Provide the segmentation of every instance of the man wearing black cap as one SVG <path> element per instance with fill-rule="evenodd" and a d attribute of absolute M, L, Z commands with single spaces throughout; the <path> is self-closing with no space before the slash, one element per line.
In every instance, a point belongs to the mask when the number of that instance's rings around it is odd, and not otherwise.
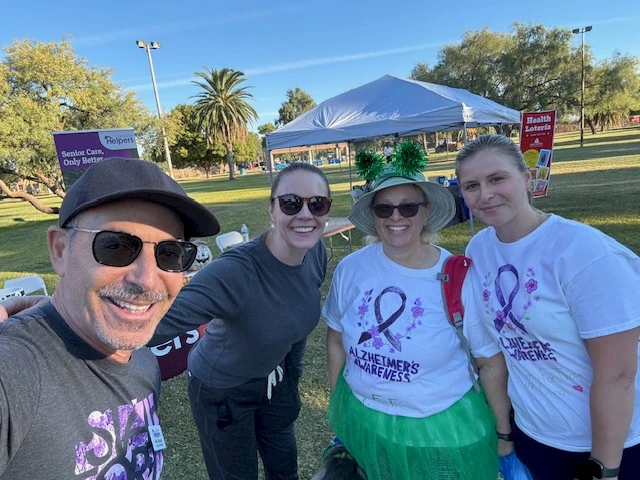
<path fill-rule="evenodd" d="M 61 207 L 59 225 L 48 229 L 48 247 L 53 268 L 61 279 L 51 299 L 0 324 L 0 480 L 81 478 L 132 479 L 159 479 L 162 471 L 164 441 L 156 412 L 160 383 L 158 364 L 150 350 L 140 348 L 149 341 L 157 325 L 177 295 L 183 282 L 182 274 L 194 261 L 197 248 L 184 240 L 193 236 L 209 236 L 219 232 L 218 222 L 210 211 L 187 196 L 183 189 L 153 164 L 135 159 L 110 158 L 94 165 L 69 189 Z"/>

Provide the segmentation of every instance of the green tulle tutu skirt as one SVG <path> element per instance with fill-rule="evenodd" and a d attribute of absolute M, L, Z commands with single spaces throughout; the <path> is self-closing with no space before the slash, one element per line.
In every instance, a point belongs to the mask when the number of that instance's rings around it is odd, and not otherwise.
<path fill-rule="evenodd" d="M 385 414 L 365 406 L 354 396 L 341 373 L 329 403 L 328 416 L 331 427 L 357 462 L 366 472 L 369 480 L 497 480 L 499 467 L 497 452 L 497 442 L 494 418 L 483 393 L 477 393 L 472 389 L 445 411 L 423 418 L 414 418 Z"/>

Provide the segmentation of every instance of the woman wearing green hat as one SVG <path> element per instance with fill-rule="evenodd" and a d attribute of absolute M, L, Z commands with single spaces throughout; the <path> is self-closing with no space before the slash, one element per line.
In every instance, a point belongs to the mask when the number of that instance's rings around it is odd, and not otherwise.
<path fill-rule="evenodd" d="M 441 282 L 437 277 L 449 252 L 432 243 L 433 236 L 450 222 L 455 213 L 454 197 L 443 186 L 426 180 L 421 172 L 427 164 L 424 155 L 414 142 L 403 142 L 396 148 L 396 160 L 387 166 L 373 153 L 360 154 L 356 161 L 358 172 L 368 180 L 364 192 L 353 206 L 349 218 L 368 238 L 368 246 L 348 256 L 337 266 L 323 313 L 328 325 L 327 343 L 330 386 L 332 393 L 329 408 L 329 420 L 332 428 L 371 479 L 495 480 L 498 476 L 496 421 L 482 393 L 474 390 L 466 354 L 444 311 Z M 474 355 L 490 357 L 484 366 L 490 372 L 495 345 L 492 339 L 474 339 Z M 508 412 L 499 421 L 508 423 Z"/>

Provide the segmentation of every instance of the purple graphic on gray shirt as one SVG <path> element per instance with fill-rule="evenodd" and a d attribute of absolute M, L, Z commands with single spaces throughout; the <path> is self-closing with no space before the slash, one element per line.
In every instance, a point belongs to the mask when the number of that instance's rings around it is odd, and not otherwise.
<path fill-rule="evenodd" d="M 159 425 L 153 393 L 141 402 L 134 399 L 131 403 L 117 407 L 117 415 L 114 416 L 111 408 L 103 412 L 94 411 L 87 420 L 93 433 L 93 437 L 88 443 L 80 442 L 76 445 L 76 475 L 84 479 L 93 480 L 100 478 L 107 480 L 128 480 L 132 478 L 148 480 L 159 480 L 163 464 L 163 451 L 154 452 L 148 433 L 148 425 Z M 128 472 L 136 475 L 132 477 L 128 477 Z"/>

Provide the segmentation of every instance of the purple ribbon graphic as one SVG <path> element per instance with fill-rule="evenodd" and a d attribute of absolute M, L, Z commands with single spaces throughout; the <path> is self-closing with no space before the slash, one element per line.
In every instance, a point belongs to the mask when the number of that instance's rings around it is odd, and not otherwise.
<path fill-rule="evenodd" d="M 384 289 L 376 298 L 374 304 L 376 320 L 378 323 L 378 332 L 383 333 L 390 343 L 397 351 L 401 352 L 401 343 L 399 339 L 398 340 L 388 328 L 400 317 L 404 310 L 406 305 L 406 295 L 400 288 L 391 286 Z M 402 303 L 400 307 L 384 322 L 380 310 L 380 304 L 382 296 L 387 293 L 394 293 L 400 296 Z M 359 339 L 358 344 L 359 345 L 372 338 L 371 332 L 363 332 Z"/>
<path fill-rule="evenodd" d="M 520 323 L 512 311 L 512 303 L 519 290 L 519 276 L 517 270 L 513 265 L 508 264 L 499 268 L 495 283 L 495 290 L 496 296 L 500 304 L 503 309 L 497 312 L 497 316 L 494 320 L 495 327 L 499 333 L 505 325 L 507 316 L 511 321 L 511 322 L 521 329 L 524 333 L 528 333 L 523 324 Z M 508 302 L 505 302 L 504 296 L 499 282 L 500 276 L 505 272 L 510 272 L 514 274 L 516 282 L 514 287 L 509 295 Z"/>

